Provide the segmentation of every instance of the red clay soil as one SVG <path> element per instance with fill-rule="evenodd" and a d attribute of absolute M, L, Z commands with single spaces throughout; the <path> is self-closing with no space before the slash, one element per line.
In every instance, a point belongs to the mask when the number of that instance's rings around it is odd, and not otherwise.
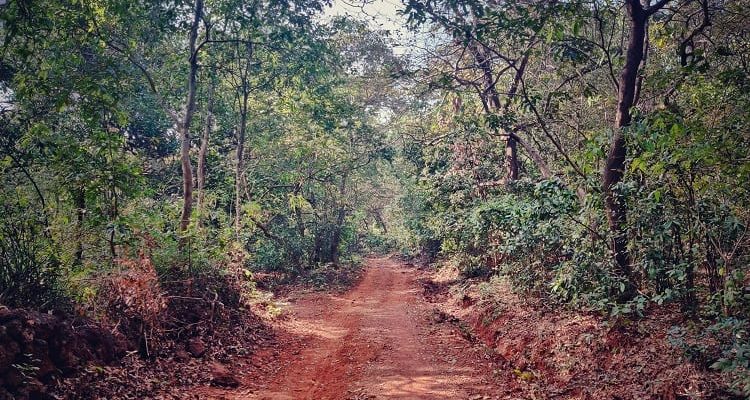
<path fill-rule="evenodd" d="M 257 354 L 251 363 L 257 367 L 251 371 L 234 371 L 242 377 L 242 385 L 236 390 L 206 388 L 195 393 L 199 398 L 232 399 L 487 399 L 497 397 L 496 364 L 482 346 L 472 344 L 461 336 L 458 328 L 435 317 L 433 306 L 423 299 L 418 271 L 390 259 L 369 259 L 365 275 L 357 286 L 341 296 L 323 293 L 305 293 L 291 303 L 292 316 L 281 323 L 278 348 Z"/>
<path fill-rule="evenodd" d="M 423 282 L 427 298 L 442 313 L 455 321 L 463 321 L 464 330 L 470 331 L 474 339 L 490 347 L 503 362 L 498 365 L 498 377 L 503 383 L 498 386 L 502 399 L 565 399 L 588 400 L 611 399 L 620 400 L 745 399 L 728 389 L 727 377 L 709 368 L 710 362 L 687 358 L 684 350 L 670 345 L 668 338 L 671 327 L 683 324 L 679 310 L 667 307 L 655 308 L 638 320 L 610 319 L 598 314 L 570 309 L 533 297 L 525 298 L 514 293 L 504 279 L 468 280 L 459 278 L 457 270 L 446 265 Z M 704 340 L 701 345 L 711 345 Z"/>
<path fill-rule="evenodd" d="M 624 400 L 739 399 L 743 396 L 729 392 L 724 377 L 703 365 L 687 360 L 680 350 L 669 345 L 666 332 L 676 323 L 667 308 L 634 323 L 627 320 L 613 321 L 593 314 L 563 309 L 554 309 L 532 299 L 525 300 L 512 292 L 504 281 L 460 280 L 454 268 L 419 270 L 394 260 L 381 258 L 369 260 L 362 281 L 345 294 L 304 293 L 291 300 L 288 316 L 277 321 L 275 344 L 258 351 L 243 364 L 215 367 L 214 380 L 225 373 L 240 379 L 237 389 L 203 388 L 189 391 L 183 398 L 206 399 L 352 399 L 565 399 L 588 400 L 611 399 Z"/>

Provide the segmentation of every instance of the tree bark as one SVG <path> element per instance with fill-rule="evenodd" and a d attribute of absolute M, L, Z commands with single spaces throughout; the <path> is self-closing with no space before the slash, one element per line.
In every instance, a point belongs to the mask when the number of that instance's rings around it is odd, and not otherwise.
<path fill-rule="evenodd" d="M 506 175 L 508 182 L 511 182 L 517 180 L 519 175 L 519 168 L 517 150 L 517 141 L 509 134 L 505 144 L 505 153 L 504 166 Z"/>
<path fill-rule="evenodd" d="M 537 167 L 538 167 L 541 174 L 544 179 L 551 179 L 553 175 L 549 167 L 545 161 L 536 149 L 532 147 L 532 145 L 513 133 L 509 134 L 514 136 L 517 143 L 521 145 Z"/>
<path fill-rule="evenodd" d="M 76 209 L 76 250 L 74 256 L 74 265 L 82 265 L 83 261 L 83 226 L 86 208 L 85 195 L 85 188 L 82 186 L 78 186 L 73 192 L 74 205 Z"/>
<path fill-rule="evenodd" d="M 197 201 L 198 215 L 198 225 L 200 225 L 203 216 L 203 212 L 205 197 L 205 187 L 207 172 L 206 162 L 208 147 L 213 120 L 213 94 L 214 88 L 212 84 L 209 88 L 204 130 L 198 157 L 197 176 L 197 183 L 198 197 Z"/>
<path fill-rule="evenodd" d="M 501 105 L 494 78 L 491 61 L 480 47 L 476 43 L 471 45 L 470 49 L 481 71 L 484 84 L 484 97 L 489 107 L 493 112 L 498 113 L 501 111 Z M 517 142 L 514 135 L 506 135 L 504 169 L 506 174 L 505 181 L 507 183 L 517 180 L 519 171 L 517 148 Z M 523 66 L 518 71 L 523 74 Z"/>
<path fill-rule="evenodd" d="M 346 207 L 344 199 L 346 191 L 346 182 L 349 174 L 344 172 L 339 189 L 339 205 L 336 219 L 336 223 L 334 231 L 332 235 L 329 252 L 330 256 L 330 261 L 335 264 L 339 264 L 339 247 L 341 240 L 341 235 L 344 222 L 346 215 Z"/>
<path fill-rule="evenodd" d="M 239 126 L 236 131 L 236 159 L 235 182 L 235 216 L 234 225 L 236 238 L 239 239 L 243 216 L 242 209 L 242 195 L 244 191 L 243 183 L 244 179 L 245 144 L 249 97 L 251 88 L 250 87 L 249 77 L 254 49 L 252 44 L 247 44 L 245 48 L 246 54 L 245 64 L 242 64 L 242 57 L 238 51 L 237 55 L 238 65 L 237 65 L 239 73 L 235 76 L 238 80 L 236 87 L 239 91 L 238 103 L 240 116 Z"/>
<path fill-rule="evenodd" d="M 631 116 L 630 112 L 635 103 L 638 73 L 644 54 L 644 43 L 646 35 L 646 28 L 649 15 L 644 9 L 638 0 L 628 0 L 626 6 L 630 24 L 629 38 L 625 62 L 620 75 L 616 117 L 614 132 L 603 171 L 603 191 L 605 195 L 605 208 L 610 234 L 610 248 L 616 263 L 616 271 L 625 281 L 626 288 L 621 295 L 622 300 L 630 300 L 636 294 L 636 286 L 630 262 L 630 256 L 627 246 L 627 205 L 623 199 L 617 199 L 616 186 L 623 181 L 627 151 L 624 131 L 631 123 Z"/>
<path fill-rule="evenodd" d="M 242 185 L 243 179 L 245 143 L 247 116 L 247 108 L 249 94 L 245 88 L 242 95 L 239 126 L 237 130 L 236 137 L 237 144 L 236 151 L 235 189 L 235 233 L 238 238 L 242 225 L 242 199 L 243 187 Z"/>
<path fill-rule="evenodd" d="M 202 17 L 203 9 L 203 0 L 195 0 L 194 7 L 194 15 L 189 36 L 190 62 L 188 80 L 188 91 L 183 119 L 178 125 L 178 129 L 181 139 L 181 148 L 180 152 L 182 173 L 183 177 L 183 205 L 179 228 L 181 232 L 185 232 L 189 226 L 193 203 L 193 186 L 192 167 L 190 157 L 190 129 L 195 107 L 196 90 L 197 84 L 196 80 L 198 67 L 197 41 L 199 26 Z"/>

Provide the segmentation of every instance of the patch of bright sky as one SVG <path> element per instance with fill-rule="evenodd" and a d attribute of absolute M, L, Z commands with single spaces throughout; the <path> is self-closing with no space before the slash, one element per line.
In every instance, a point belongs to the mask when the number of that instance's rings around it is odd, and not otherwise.
<path fill-rule="evenodd" d="M 400 0 L 333 0 L 333 5 L 325 10 L 324 18 L 330 18 L 336 16 L 351 16 L 368 22 L 372 29 L 389 31 L 391 36 L 394 40 L 394 52 L 397 54 L 405 54 L 412 50 L 416 42 L 418 35 L 406 28 L 407 24 L 407 17 L 399 13 L 406 7 Z"/>

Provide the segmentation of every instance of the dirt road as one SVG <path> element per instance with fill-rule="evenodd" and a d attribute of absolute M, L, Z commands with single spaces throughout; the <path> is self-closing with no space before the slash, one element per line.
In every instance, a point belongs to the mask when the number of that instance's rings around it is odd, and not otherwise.
<path fill-rule="evenodd" d="M 218 398 L 239 399 L 471 399 L 492 398 L 493 363 L 480 347 L 473 345 L 460 336 L 457 328 L 450 324 L 436 322 L 433 307 L 422 298 L 422 288 L 417 279 L 419 272 L 390 259 L 369 259 L 364 278 L 357 286 L 342 296 L 317 293 L 303 295 L 291 304 L 293 316 L 284 323 L 282 335 L 305 340 L 287 340 L 278 351 L 275 370 L 266 377 L 257 377 L 242 389 L 213 394 Z"/>

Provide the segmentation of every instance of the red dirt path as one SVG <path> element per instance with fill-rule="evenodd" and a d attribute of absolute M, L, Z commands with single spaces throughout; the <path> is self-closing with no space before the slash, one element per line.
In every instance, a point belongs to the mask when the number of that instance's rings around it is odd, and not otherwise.
<path fill-rule="evenodd" d="M 466 342 L 452 325 L 434 322 L 433 308 L 421 297 L 421 287 L 417 281 L 420 272 L 389 259 L 370 259 L 363 279 L 355 288 L 340 296 L 323 293 L 307 293 L 291 303 L 292 317 L 281 324 L 279 348 L 250 362 L 262 370 L 266 366 L 266 373 L 237 371 L 243 378 L 244 385 L 236 390 L 213 390 L 200 394 L 200 398 L 244 399 L 493 399 L 495 381 L 494 364 L 481 348 Z"/>

